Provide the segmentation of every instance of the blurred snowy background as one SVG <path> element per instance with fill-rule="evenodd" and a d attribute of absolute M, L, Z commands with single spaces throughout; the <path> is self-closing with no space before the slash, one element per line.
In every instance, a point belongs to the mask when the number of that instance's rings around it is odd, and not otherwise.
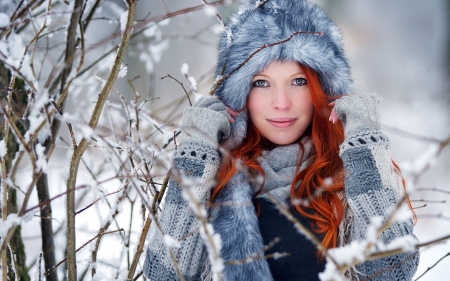
<path fill-rule="evenodd" d="M 410 194 L 419 220 L 414 231 L 421 243 L 450 234 L 450 150 L 448 145 L 437 158 L 432 155 L 437 149 L 437 142 L 450 138 L 450 0 L 340 0 L 314 0 L 327 11 L 343 32 L 345 49 L 351 66 L 358 93 L 377 93 L 381 98 L 381 122 L 392 143 L 392 156 L 404 171 L 405 175 L 419 171 L 422 165 L 431 159 L 433 165 L 422 174 L 413 187 L 424 190 Z M 148 99 L 144 109 L 170 132 L 175 128 L 183 108 L 189 105 L 184 92 L 178 84 L 169 78 L 159 79 L 167 73 L 181 81 L 189 91 L 194 80 L 199 94 L 207 94 L 212 83 L 216 54 L 216 45 L 221 27 L 214 14 L 208 9 L 201 9 L 149 25 L 143 33 L 133 39 L 123 63 L 127 65 L 127 79 L 133 79 L 133 86 L 143 99 Z M 105 159 L 114 157 L 108 149 L 99 148 L 82 157 L 90 169 L 100 175 L 95 183 L 87 168 L 81 168 L 77 184 L 89 183 L 95 186 L 80 202 L 80 209 L 97 199 L 108 200 L 101 195 L 102 191 L 114 192 L 120 184 L 119 179 L 105 181 L 117 174 Z M 128 240 L 118 235 L 104 236 L 99 256 L 98 274 L 107 280 L 124 275 L 119 269 L 125 267 L 127 258 L 134 250 L 132 241 L 129 248 L 122 246 Z M 119 30 L 120 16 L 126 9 L 124 1 L 104 1 L 86 35 L 86 45 L 91 46 Z M 94 97 L 98 94 L 101 84 L 90 74 L 75 82 L 65 110 L 69 115 L 83 119 L 82 108 L 91 108 Z M 72 152 L 67 143 L 58 140 L 54 154 L 48 165 L 49 184 L 51 196 L 64 192 L 68 166 Z M 137 5 L 136 22 L 152 19 L 164 14 L 203 4 L 201 0 L 140 0 Z M 96 204 L 77 217 L 77 248 L 94 236 L 109 211 Z M 32 267 L 29 275 L 34 276 L 34 264 L 41 247 L 39 218 L 35 217 L 29 223 L 22 223 L 22 234 L 25 244 L 28 265 Z M 137 240 L 141 228 L 140 207 L 131 203 L 123 206 L 122 213 L 117 218 L 117 227 L 131 229 L 130 241 Z M 64 230 L 65 212 L 64 199 L 53 200 L 54 230 L 62 229 L 55 237 L 57 262 L 64 257 Z M 446 241 L 421 250 L 421 261 L 416 277 L 450 252 L 450 242 Z M 113 127 L 120 131 L 126 131 L 127 121 L 116 105 L 121 103 L 119 96 L 111 92 L 107 112 L 115 124 L 109 124 L 107 117 L 100 121 L 101 129 Z M 419 280 L 447 280 L 450 276 L 450 258 L 446 258 Z M 120 38 L 116 38 L 86 53 L 84 66 L 88 66 L 112 48 L 116 48 Z M 55 30 L 50 42 L 64 41 L 66 22 L 55 16 L 48 30 Z M 77 254 L 79 275 L 90 265 L 90 251 L 88 245 Z M 116 82 L 115 88 L 129 101 L 135 97 L 124 77 Z M 104 78 L 113 57 L 108 56 L 89 72 Z M 30 169 L 24 164 L 16 176 L 16 184 L 22 186 L 30 179 Z M 237 6 L 237 2 L 216 7 L 217 11 L 225 20 Z M 19 1 L 0 1 L 0 11 L 10 11 Z M 165 143 L 171 136 L 166 134 L 152 136 L 154 141 Z M 70 137 L 66 126 L 62 126 L 60 136 L 70 144 Z M 53 10 L 68 11 L 70 6 L 60 1 L 52 1 L 61 4 Z M 127 198 L 132 202 L 138 197 L 131 189 Z M 37 196 L 33 194 L 29 206 L 37 205 Z M 59 272 L 62 281 L 65 271 L 62 266 Z M 86 1 L 90 6 L 94 1 Z M 109 199 L 112 205 L 115 199 Z"/>

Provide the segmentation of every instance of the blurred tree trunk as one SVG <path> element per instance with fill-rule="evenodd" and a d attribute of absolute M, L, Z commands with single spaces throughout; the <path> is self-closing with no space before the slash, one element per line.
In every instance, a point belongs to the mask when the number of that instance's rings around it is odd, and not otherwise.
<path fill-rule="evenodd" d="M 7 258 L 7 265 L 11 264 L 10 256 L 15 256 L 15 266 L 17 273 L 17 279 L 23 281 L 29 281 L 28 270 L 25 265 L 26 261 L 26 255 L 21 235 L 21 226 L 19 225 L 16 229 L 9 243 L 12 251 L 14 252 L 11 254 L 8 249 Z M 7 148 L 7 153 L 5 156 L 6 174 L 8 174 L 11 168 L 12 161 L 19 148 L 15 138 L 14 134 L 10 133 L 5 141 Z M 20 110 L 26 108 L 27 98 L 26 93 L 20 94 L 13 94 L 13 103 L 12 108 L 15 115 L 20 116 L 23 112 Z M 2 216 L 6 216 L 11 213 L 18 213 L 17 200 L 17 191 L 14 189 L 8 189 L 8 200 L 7 204 L 8 210 L 8 214 L 2 214 Z M 3 89 L 7 87 L 10 80 L 10 72 L 6 69 L 2 63 L 0 63 L 0 88 Z M 15 89 L 24 90 L 24 84 L 22 80 L 16 77 Z M 9 280 L 16 280 L 12 269 L 9 269 L 8 274 Z M 25 134 L 25 128 L 21 122 L 17 121 L 17 127 Z M 4 132 L 2 128 L 0 131 L 0 139 L 4 139 Z M 1 123 L 1 127 L 4 128 L 5 122 L 2 115 Z"/>
<path fill-rule="evenodd" d="M 49 202 L 48 204 L 40 208 L 41 222 L 41 226 L 42 248 L 44 258 L 45 266 L 45 271 L 49 271 L 56 263 L 55 254 L 55 250 L 53 234 L 54 234 L 52 224 L 52 212 L 51 203 Z M 50 199 L 48 187 L 48 181 L 47 174 L 43 173 L 36 184 L 39 201 L 39 203 L 43 202 Z M 46 276 L 46 281 L 57 281 L 57 271 L 53 270 L 50 274 Z"/>

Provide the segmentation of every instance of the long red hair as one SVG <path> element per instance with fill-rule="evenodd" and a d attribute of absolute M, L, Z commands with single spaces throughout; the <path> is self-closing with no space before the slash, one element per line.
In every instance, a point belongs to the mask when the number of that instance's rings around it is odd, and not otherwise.
<path fill-rule="evenodd" d="M 344 140 L 344 129 L 341 123 L 332 124 L 328 119 L 331 112 L 330 101 L 339 98 L 327 96 L 323 91 L 317 73 L 308 67 L 301 66 L 307 80 L 313 103 L 314 111 L 311 124 L 305 134 L 309 135 L 312 142 L 312 150 L 308 159 L 302 159 L 304 155 L 300 153 L 298 157 L 296 174 L 291 185 L 291 201 L 302 199 L 297 202 L 308 202 L 294 205 L 295 209 L 303 216 L 310 220 L 313 231 L 321 235 L 323 246 L 327 249 L 336 247 L 338 239 L 339 226 L 344 216 L 344 207 L 338 194 L 344 191 L 344 173 L 342 160 L 339 156 L 339 146 Z M 251 175 L 265 177 L 264 171 L 259 165 L 257 160 L 265 149 L 269 149 L 274 145 L 262 137 L 249 118 L 246 137 L 240 145 L 223 158 L 218 174 L 217 185 L 211 192 L 211 204 L 232 177 L 244 166 Z M 308 161 L 307 168 L 300 170 L 300 166 L 303 161 Z M 302 152 L 303 148 L 300 138 L 298 142 Z"/>

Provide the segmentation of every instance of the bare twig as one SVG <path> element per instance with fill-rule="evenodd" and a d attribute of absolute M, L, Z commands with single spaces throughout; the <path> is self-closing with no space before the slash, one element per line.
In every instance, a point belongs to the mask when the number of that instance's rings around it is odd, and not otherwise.
<path fill-rule="evenodd" d="M 404 137 L 407 138 L 425 142 L 429 143 L 433 143 L 440 144 L 442 141 L 438 139 L 425 136 L 419 135 L 397 128 L 392 127 L 387 125 L 382 124 L 381 126 L 383 130 L 387 130 Z"/>
<path fill-rule="evenodd" d="M 145 241 L 151 224 L 152 220 L 150 216 L 149 215 L 145 221 L 143 228 L 139 237 L 139 240 L 137 248 L 133 257 L 133 259 L 131 265 L 130 265 L 126 281 L 132 280 L 133 277 L 137 267 L 140 257 L 144 250 Z"/>
<path fill-rule="evenodd" d="M 415 199 L 417 200 L 412 199 L 409 201 L 414 202 L 420 202 L 435 203 L 445 203 L 448 201 L 444 200 L 433 200 L 419 199 L 421 200 Z"/>
<path fill-rule="evenodd" d="M 266 0 L 262 2 L 256 7 L 255 8 L 254 10 L 256 11 L 257 9 L 261 7 L 269 1 L 270 0 Z"/>
<path fill-rule="evenodd" d="M 165 143 L 163 147 L 162 148 L 162 149 L 166 149 L 173 140 L 175 144 L 176 140 L 176 137 L 181 134 L 181 131 L 177 131 L 175 132 L 174 133 L 174 137 L 170 138 L 166 144 Z"/>
<path fill-rule="evenodd" d="M 99 234 L 93 238 L 88 241 L 76 250 L 76 252 L 77 252 L 83 248 L 94 240 L 98 238 L 99 237 L 110 234 L 118 232 L 121 232 L 125 230 L 122 228 L 117 230 L 101 233 L 103 234 Z M 53 271 L 68 259 L 66 258 L 65 258 L 62 260 L 57 264 L 50 270 L 45 272 L 44 275 L 46 276 L 51 272 Z"/>
<path fill-rule="evenodd" d="M 111 219 L 106 221 L 104 225 L 99 229 L 98 234 L 99 238 L 97 240 L 93 252 L 92 250 L 91 259 L 92 257 L 91 263 L 95 264 L 97 260 L 97 253 L 100 246 L 101 239 L 100 235 L 106 231 L 109 227 L 111 225 L 111 221 L 119 214 L 119 207 L 122 201 L 126 196 L 127 191 L 128 189 L 128 185 L 129 181 L 127 180 L 126 180 L 123 186 L 123 188 L 121 188 L 122 193 L 120 197 L 117 199 L 114 213 L 112 213 Z M 93 278 L 96 273 L 96 268 L 92 266 L 91 273 L 91 274 Z"/>
<path fill-rule="evenodd" d="M 419 280 L 421 278 L 432 269 L 443 260 L 449 256 L 450 256 L 450 252 L 449 252 L 442 257 L 434 264 L 430 267 L 427 268 L 426 271 L 419 276 L 413 281 L 415 281 Z"/>
<path fill-rule="evenodd" d="M 67 122 L 66 123 L 68 127 L 72 142 L 73 148 L 76 148 L 77 146 L 76 140 L 75 137 L 71 123 Z M 57 105 L 55 101 L 52 98 L 51 103 L 54 107 L 58 113 L 62 118 L 63 114 L 63 113 L 59 105 Z"/>
<path fill-rule="evenodd" d="M 161 77 L 161 79 L 167 78 L 168 77 L 172 79 L 178 83 L 183 89 L 186 95 L 186 96 L 188 99 L 190 106 L 192 106 L 192 103 L 188 93 L 185 88 L 183 84 L 184 83 L 182 83 L 178 80 L 169 74 L 164 75 L 166 76 Z"/>
<path fill-rule="evenodd" d="M 418 188 L 414 190 L 417 191 L 432 191 L 448 194 L 450 194 L 450 191 L 442 189 L 434 188 Z"/>
<path fill-rule="evenodd" d="M 418 209 L 427 207 L 427 204 L 423 204 L 425 205 L 415 207 L 412 209 Z"/>
<path fill-rule="evenodd" d="M 280 210 L 280 211 L 294 226 L 298 231 L 314 244 L 316 248 L 320 250 L 323 254 L 325 256 L 329 258 L 336 266 L 337 267 L 339 267 L 339 265 L 335 259 L 330 255 L 328 251 L 316 237 L 311 231 L 300 223 L 283 204 L 280 203 L 272 194 L 268 193 L 266 193 L 269 199 L 275 204 L 276 208 Z"/>

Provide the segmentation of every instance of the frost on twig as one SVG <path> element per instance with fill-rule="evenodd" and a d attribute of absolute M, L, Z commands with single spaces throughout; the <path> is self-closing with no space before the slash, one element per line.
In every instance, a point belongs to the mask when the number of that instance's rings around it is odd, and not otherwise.
<path fill-rule="evenodd" d="M 42 256 L 43 256 L 42 252 L 40 252 L 37 257 L 37 261 L 36 264 L 37 264 L 35 276 L 35 280 L 37 281 L 41 281 L 45 280 L 44 271 L 42 265 Z"/>

